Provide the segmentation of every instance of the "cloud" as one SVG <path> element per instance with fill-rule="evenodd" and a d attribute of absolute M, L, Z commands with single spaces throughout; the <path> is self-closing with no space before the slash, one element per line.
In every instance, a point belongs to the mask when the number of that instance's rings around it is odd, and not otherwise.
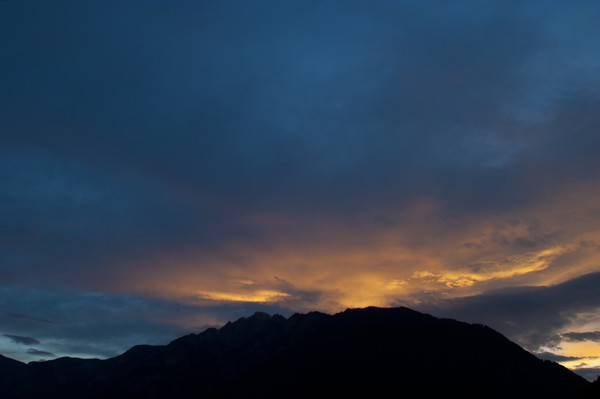
<path fill-rule="evenodd" d="M 449 218 L 453 211 L 434 199 L 420 199 L 411 204 L 365 212 L 353 218 L 342 219 L 336 214 L 314 217 L 272 212 L 249 215 L 239 222 L 254 228 L 254 235 L 226 240 L 210 249 L 180 247 L 177 253 L 166 251 L 158 256 L 154 253 L 123 264 L 119 271 L 121 277 L 108 282 L 114 290 L 142 292 L 191 304 L 230 297 L 263 298 L 257 291 L 269 292 L 269 301 L 280 306 L 289 305 L 296 311 L 312 310 L 339 311 L 345 308 L 371 305 L 386 306 L 396 303 L 411 304 L 429 300 L 427 296 L 435 295 L 439 299 L 475 295 L 506 287 L 555 285 L 596 270 L 600 255 L 596 241 L 600 240 L 593 212 L 596 184 L 569 187 L 546 201 L 543 207 L 537 205 L 483 216 L 460 213 L 459 219 Z M 380 214 L 392 215 L 395 223 L 380 223 Z M 577 207 L 564 207 L 576 203 Z"/>
<path fill-rule="evenodd" d="M 40 357 L 56 357 L 56 355 L 50 352 L 38 350 L 30 348 L 30 349 L 27 350 L 27 354 Z"/>
<path fill-rule="evenodd" d="M 50 324 L 59 324 L 58 322 L 44 319 L 31 316 L 13 313 L 7 312 L 5 312 L 4 315 L 11 318 L 31 321 Z"/>
<path fill-rule="evenodd" d="M 586 341 L 600 341 L 600 331 L 592 331 L 590 332 L 570 332 L 562 334 L 562 337 L 569 341 L 575 342 Z"/>
<path fill-rule="evenodd" d="M 233 295 L 229 286 L 214 286 L 210 275 L 215 253 L 232 249 L 245 242 L 264 253 L 278 244 L 302 247 L 295 250 L 342 258 L 345 250 L 363 258 L 360 249 L 343 248 L 342 242 L 386 255 L 396 266 L 395 276 L 375 270 L 374 277 L 351 265 L 349 272 L 373 285 L 407 280 L 416 269 L 438 274 L 441 286 L 480 286 L 507 272 L 506 279 L 539 276 L 541 266 L 522 274 L 516 266 L 494 271 L 499 258 L 565 247 L 560 240 L 561 223 L 536 231 L 532 223 L 520 222 L 533 229 L 490 232 L 472 221 L 519 217 L 559 193 L 566 181 L 577 183 L 594 177 L 597 97 L 584 88 L 595 88 L 594 62 L 571 65 L 572 54 L 594 54 L 594 25 L 571 27 L 566 23 L 575 11 L 546 6 L 543 17 L 534 12 L 536 1 L 507 6 L 497 1 L 475 6 L 389 3 L 375 7 L 359 2 L 322 4 L 316 12 L 297 1 L 271 5 L 267 14 L 263 5 L 182 4 L 177 7 L 120 5 L 114 14 L 100 5 L 82 4 L 31 11 L 31 20 L 19 13 L 5 16 L 6 37 L 19 38 L 6 47 L 2 108 L 6 144 L 0 165 L 6 190 L 2 235 L 19 244 L 8 246 L 1 281 L 44 284 L 56 283 L 98 290 L 153 275 L 157 257 L 165 260 L 174 277 L 166 286 L 175 287 L 179 275 L 206 272 L 210 285 L 188 290 Z M 217 268 L 227 264 L 255 281 L 279 276 L 306 291 L 326 289 L 295 280 L 297 273 L 286 273 L 288 257 L 282 256 L 268 277 L 246 265 L 216 258 Z M 473 259 L 449 259 L 457 263 L 440 265 L 451 253 L 442 234 L 455 234 L 482 251 Z M 338 254 L 311 245 L 315 236 L 338 249 Z M 413 270 L 397 259 L 407 253 L 419 261 Z M 386 248 L 373 247 L 370 236 L 390 240 Z M 422 246 L 444 253 L 431 263 Z M 587 11 L 574 20 L 587 20 L 597 7 L 585 5 Z M 196 257 L 193 267 L 169 260 Z M 376 229 L 361 219 L 367 216 L 387 228 Z M 392 236 L 398 237 L 401 256 L 393 254 Z M 566 41 L 555 41 L 558 26 Z M 135 26 L 122 21 L 137 15 Z M 507 249 L 495 258 L 494 246 Z M 308 270 L 317 261 L 307 254 Z M 331 287 L 344 298 L 344 287 Z M 368 295 L 354 303 L 377 300 Z M 38 233 L 22 239 L 23 231 Z M 41 42 L 37 29 L 47 33 Z M 378 269 L 369 263 L 363 269 Z"/>
<path fill-rule="evenodd" d="M 543 352 L 541 353 L 536 353 L 535 355 L 539 358 L 556 362 L 575 361 L 581 360 L 586 358 L 570 356 L 559 355 L 549 352 Z"/>
<path fill-rule="evenodd" d="M 198 298 L 207 300 L 221 302 L 219 301 L 232 302 L 250 302 L 254 303 L 273 302 L 282 300 L 284 298 L 290 296 L 287 293 L 269 290 L 256 290 L 245 293 L 240 293 L 240 291 L 232 292 L 212 292 L 198 291 Z"/>
<path fill-rule="evenodd" d="M 2 335 L 8 338 L 13 342 L 18 344 L 31 345 L 36 345 L 41 344 L 39 343 L 41 342 L 34 338 L 30 337 L 21 336 L 15 335 L 4 334 Z"/>
<path fill-rule="evenodd" d="M 432 279 L 444 285 L 449 288 L 458 287 L 468 287 L 473 285 L 478 282 L 486 281 L 496 279 L 505 279 L 534 272 L 545 270 L 554 259 L 567 251 L 560 246 L 537 252 L 530 252 L 493 259 L 481 259 L 475 268 L 459 270 L 443 270 L 435 273 L 427 271 L 415 271 L 411 277 L 415 279 Z"/>

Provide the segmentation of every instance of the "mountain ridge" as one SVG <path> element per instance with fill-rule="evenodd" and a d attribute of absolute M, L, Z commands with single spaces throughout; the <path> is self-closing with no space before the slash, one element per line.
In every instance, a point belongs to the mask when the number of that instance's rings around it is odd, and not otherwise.
<path fill-rule="evenodd" d="M 153 397 L 185 398 L 192 397 L 301 397 L 317 392 L 336 395 L 361 393 L 383 395 L 391 389 L 416 390 L 425 395 L 457 394 L 462 397 L 499 396 L 525 397 L 529 396 L 568 397 L 584 389 L 589 383 L 560 365 L 539 359 L 487 326 L 440 318 L 405 308 L 369 308 L 349 309 L 333 315 L 317 312 L 293 315 L 288 318 L 259 312 L 198 334 L 189 334 L 162 346 L 137 345 L 120 355 L 106 360 L 66 358 L 18 366 L 0 378 L 0 393 L 4 398 L 47 397 L 73 398 L 78 397 L 148 398 Z"/>

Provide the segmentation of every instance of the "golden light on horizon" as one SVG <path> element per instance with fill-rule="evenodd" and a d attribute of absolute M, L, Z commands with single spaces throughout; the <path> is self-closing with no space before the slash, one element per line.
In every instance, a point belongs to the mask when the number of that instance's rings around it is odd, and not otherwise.
<path fill-rule="evenodd" d="M 289 294 L 273 290 L 257 290 L 243 293 L 236 292 L 198 291 L 197 295 L 199 299 L 220 302 L 240 302 L 263 303 L 276 302 L 282 299 L 290 296 Z"/>
<path fill-rule="evenodd" d="M 561 355 L 576 358 L 572 360 L 559 361 L 560 364 L 570 369 L 576 370 L 580 368 L 597 368 L 600 376 L 600 342 L 585 341 L 581 342 L 574 342 L 564 341 L 560 343 L 560 349 L 554 353 Z"/>

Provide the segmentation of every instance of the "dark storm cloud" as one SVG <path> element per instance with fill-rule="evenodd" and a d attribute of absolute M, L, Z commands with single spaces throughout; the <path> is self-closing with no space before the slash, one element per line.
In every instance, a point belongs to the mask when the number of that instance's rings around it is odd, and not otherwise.
<path fill-rule="evenodd" d="M 40 142 L 30 143 L 54 151 L 90 156 L 106 167 L 133 169 L 168 179 L 172 176 L 219 194 L 237 190 L 251 197 L 276 183 L 298 195 L 294 186 L 286 183 L 298 179 L 317 187 L 333 178 L 344 180 L 362 170 L 365 163 L 382 162 L 379 167 L 431 165 L 435 168 L 453 166 L 457 159 L 445 152 L 450 144 L 468 166 L 485 162 L 503 162 L 503 145 L 512 146 L 511 137 L 499 137 L 496 143 L 486 144 L 498 134 L 492 122 L 503 123 L 506 116 L 499 114 L 498 104 L 514 101 L 520 94 L 517 89 L 528 81 L 518 72 L 540 48 L 539 21 L 498 4 L 466 14 L 458 6 L 420 7 L 388 3 L 378 7 L 361 3 L 312 7 L 299 3 L 235 3 L 231 6 L 189 4 L 158 18 L 165 4 L 116 6 L 114 10 L 88 5 L 48 11 L 46 19 L 33 12 L 49 33 L 43 39 L 22 31 L 35 50 L 8 62 L 16 70 L 10 83 L 20 90 L 11 94 L 41 103 L 35 119 L 48 112 L 54 116 L 42 129 L 29 128 L 26 137 L 37 136 Z M 38 77 L 40 86 L 29 95 L 18 82 Z M 456 137 L 447 126 L 468 126 L 467 136 Z M 61 119 L 75 120 L 75 127 L 61 127 Z M 380 179 L 407 178 L 397 171 Z M 210 20 L 215 17 L 225 18 L 226 26 Z M 24 28 L 18 19 L 7 28 Z M 139 26 L 134 30 L 129 22 L 136 16 Z M 13 140 L 24 140 L 15 127 Z M 27 65 L 29 74 L 20 72 L 20 65 Z M 492 131 L 476 131 L 484 125 Z M 5 108 L 13 111 L 16 103 Z"/>
<path fill-rule="evenodd" d="M 2 335 L 8 338 L 15 343 L 27 345 L 36 345 L 41 343 L 36 339 L 31 337 L 29 337 L 19 336 L 15 335 L 4 334 Z"/>
<path fill-rule="evenodd" d="M 0 273 L 4 281 L 21 281 L 23 270 L 30 270 L 28 279 L 53 280 L 76 279 L 80 271 L 110 280 L 106 267 L 149 247 L 173 251 L 190 245 L 207 247 L 226 240 L 270 234 L 238 221 L 244 213 L 277 210 L 289 213 L 336 214 L 343 220 L 374 204 L 400 206 L 418 195 L 442 196 L 450 213 L 512 207 L 536 199 L 544 185 L 558 184 L 555 179 L 594 174 L 598 136 L 590 133 L 598 124 L 596 82 L 560 60 L 569 58 L 569 45 L 557 46 L 547 29 L 558 18 L 551 5 L 543 16 L 533 10 L 537 2 L 440 3 L 380 2 L 181 2 L 175 5 L 155 1 L 114 3 L 8 4 L 2 25 L 3 51 L 0 109 L 4 142 L 0 173 L 4 181 L 2 198 L 12 205 L 4 208 L 0 236 L 7 237 L 7 264 Z M 551 183 L 538 175 L 549 168 L 555 172 Z M 540 72 L 540 64 L 550 56 L 555 61 Z M 585 50 L 594 43 L 589 38 L 577 44 Z M 590 34 L 584 19 L 577 29 Z M 547 75 L 555 78 L 549 89 Z M 22 231 L 37 232 L 24 238 Z M 570 91 L 559 91 L 568 82 Z"/>
<path fill-rule="evenodd" d="M 437 305 L 425 305 L 421 308 L 438 315 L 457 318 L 467 321 L 485 323 L 532 351 L 536 351 L 543 347 L 554 347 L 560 343 L 562 335 L 574 339 L 590 336 L 573 333 L 561 334 L 561 329 L 569 327 L 571 323 L 576 321 L 578 315 L 587 312 L 595 312 L 600 306 L 600 299 L 597 288 L 600 283 L 600 273 L 592 273 L 554 286 L 546 287 L 524 287 L 500 290 L 470 297 L 449 300 Z"/>

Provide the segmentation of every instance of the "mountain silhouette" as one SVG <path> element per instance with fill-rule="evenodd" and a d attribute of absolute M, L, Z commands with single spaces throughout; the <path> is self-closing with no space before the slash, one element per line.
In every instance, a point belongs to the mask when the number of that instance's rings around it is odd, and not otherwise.
<path fill-rule="evenodd" d="M 15 372 L 19 369 L 25 366 L 26 365 L 18 361 L 0 355 L 0 379 L 2 378 L 1 376 L 5 376 Z"/>
<path fill-rule="evenodd" d="M 583 389 L 575 396 L 572 398 L 574 399 L 600 398 L 600 376 L 599 376 L 593 381 L 594 382 L 589 384 Z"/>
<path fill-rule="evenodd" d="M 252 316 L 228 323 L 220 329 L 211 328 L 199 334 L 186 335 L 164 346 L 137 345 L 121 355 L 106 360 L 66 358 L 23 364 L 4 357 L 0 358 L 0 398 L 208 398 L 309 397 L 357 395 L 372 397 L 455 397 L 468 398 L 511 397 L 568 398 L 585 391 L 591 384 L 559 364 L 539 359 L 489 327 L 434 317 L 405 308 L 371 308 L 352 309 L 333 315 L 319 313 L 295 314 L 289 318 L 258 312 Z"/>

